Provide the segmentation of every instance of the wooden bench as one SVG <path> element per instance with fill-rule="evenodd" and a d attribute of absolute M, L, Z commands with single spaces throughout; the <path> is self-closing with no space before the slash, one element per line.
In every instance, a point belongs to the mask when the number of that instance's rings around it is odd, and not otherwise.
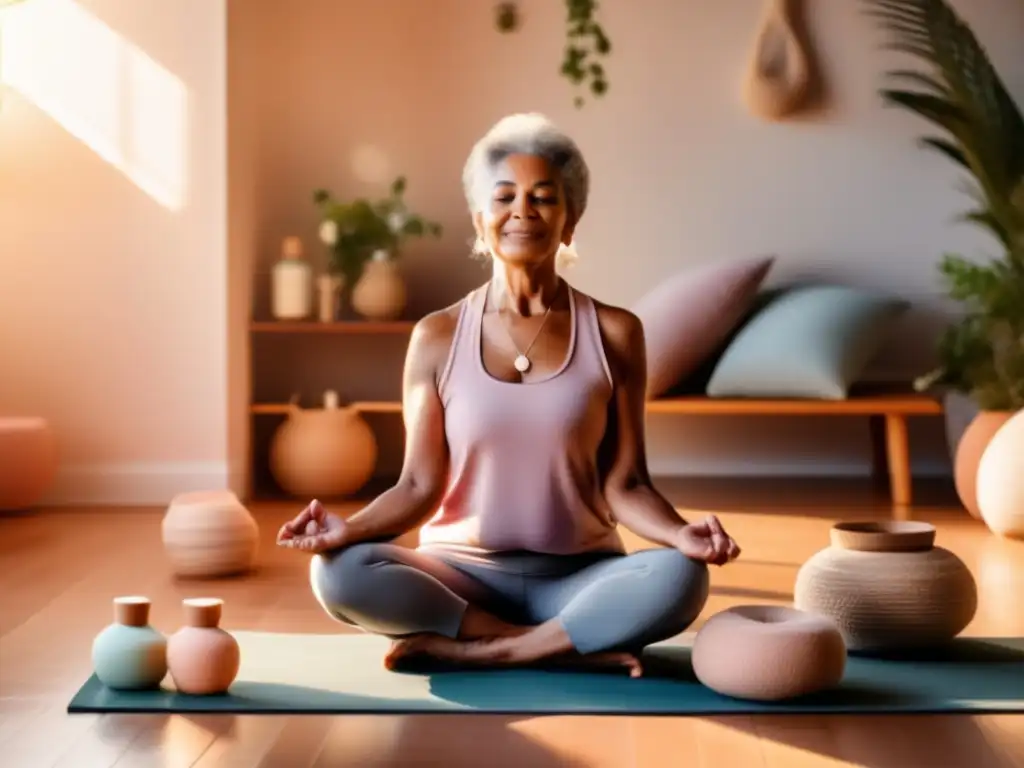
<path fill-rule="evenodd" d="M 859 416 L 868 418 L 873 452 L 873 466 L 876 477 L 887 477 L 893 504 L 900 508 L 912 504 L 912 481 L 907 424 L 908 417 L 942 415 L 943 407 L 935 397 L 910 391 L 907 387 L 876 385 L 855 390 L 845 400 L 713 398 L 699 395 L 651 399 L 647 404 L 648 414 L 661 414 L 719 416 L 811 416 L 823 417 Z"/>

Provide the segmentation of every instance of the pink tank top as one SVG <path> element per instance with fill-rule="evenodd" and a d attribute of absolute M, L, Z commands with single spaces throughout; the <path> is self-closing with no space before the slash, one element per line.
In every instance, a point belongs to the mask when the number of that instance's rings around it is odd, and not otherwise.
<path fill-rule="evenodd" d="M 453 341 L 439 384 L 450 457 L 448 484 L 438 512 L 420 529 L 420 548 L 441 548 L 472 554 L 517 551 L 551 554 L 575 554 L 599 551 L 625 551 L 602 492 L 597 463 L 598 449 L 605 433 L 612 381 L 599 330 L 596 308 L 590 298 L 569 288 L 571 333 L 567 357 L 560 368 L 547 377 L 524 383 L 508 383 L 490 376 L 483 364 L 481 327 L 489 284 L 485 284 L 463 299 Z"/>

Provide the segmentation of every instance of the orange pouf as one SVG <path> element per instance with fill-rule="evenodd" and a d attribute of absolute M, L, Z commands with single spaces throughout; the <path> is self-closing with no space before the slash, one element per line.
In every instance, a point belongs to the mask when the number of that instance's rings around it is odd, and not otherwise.
<path fill-rule="evenodd" d="M 720 694 L 740 699 L 770 701 L 788 699 L 828 689 L 839 683 L 845 670 L 846 648 L 838 628 L 826 618 L 787 607 L 760 605 L 732 607 L 711 617 L 698 632 L 692 651 L 692 662 L 695 675 L 702 684 Z"/>
<path fill-rule="evenodd" d="M 233 492 L 225 490 L 181 494 L 172 500 L 162 522 L 162 536 L 165 550 L 177 575 L 185 577 L 217 577 L 239 574 L 254 568 L 258 547 L 259 532 L 257 522 Z"/>
<path fill-rule="evenodd" d="M 56 441 L 51 428 L 45 419 L 34 417 L 0 417 L 0 510 L 20 510 L 29 508 L 38 503 L 43 494 L 48 490 L 56 475 L 58 460 Z"/>

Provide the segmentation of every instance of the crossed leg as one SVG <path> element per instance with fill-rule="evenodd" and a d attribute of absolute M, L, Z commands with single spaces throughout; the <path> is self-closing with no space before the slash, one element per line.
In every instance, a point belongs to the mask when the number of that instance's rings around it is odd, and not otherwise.
<path fill-rule="evenodd" d="M 611 555 L 560 576 L 524 576 L 492 568 L 457 568 L 438 558 L 389 543 L 367 543 L 312 559 L 310 576 L 314 594 L 326 612 L 339 621 L 397 639 L 385 662 L 392 669 L 409 659 L 424 657 L 473 666 L 524 665 L 544 661 L 562 664 L 623 668 L 635 676 L 642 673 L 636 654 L 646 645 L 681 633 L 699 614 L 708 596 L 707 566 L 670 549 L 651 549 L 628 555 Z"/>

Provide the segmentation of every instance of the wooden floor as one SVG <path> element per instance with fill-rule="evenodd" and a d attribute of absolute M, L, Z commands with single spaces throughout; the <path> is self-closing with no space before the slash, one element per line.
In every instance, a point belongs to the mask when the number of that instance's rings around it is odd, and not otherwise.
<path fill-rule="evenodd" d="M 703 718 L 438 716 L 393 717 L 69 716 L 64 711 L 69 698 L 90 673 L 90 641 L 111 619 L 110 599 L 119 594 L 147 594 L 155 601 L 153 623 L 168 633 L 178 627 L 180 598 L 211 594 L 225 598 L 225 628 L 323 632 L 343 630 L 319 612 L 307 586 L 307 556 L 274 548 L 272 539 L 280 523 L 296 511 L 295 505 L 273 505 L 254 509 L 263 533 L 262 568 L 244 580 L 177 584 L 169 575 L 160 544 L 160 510 L 105 509 L 48 511 L 0 519 L 0 765 L 9 768 L 118 766 L 275 767 L 340 766 L 488 766 L 737 767 L 867 766 L 878 768 L 1024 766 L 1024 716 L 792 716 Z M 674 482 L 661 486 L 687 516 L 714 509 L 744 548 L 742 559 L 713 573 L 712 597 L 700 620 L 729 605 L 747 602 L 787 603 L 798 566 L 827 541 L 828 527 L 837 519 L 888 517 L 886 495 L 862 483 Z M 999 540 L 957 508 L 947 489 L 919 489 L 914 517 L 938 523 L 940 544 L 961 555 L 978 578 L 980 609 L 967 634 L 1024 635 L 1024 543 Z"/>

